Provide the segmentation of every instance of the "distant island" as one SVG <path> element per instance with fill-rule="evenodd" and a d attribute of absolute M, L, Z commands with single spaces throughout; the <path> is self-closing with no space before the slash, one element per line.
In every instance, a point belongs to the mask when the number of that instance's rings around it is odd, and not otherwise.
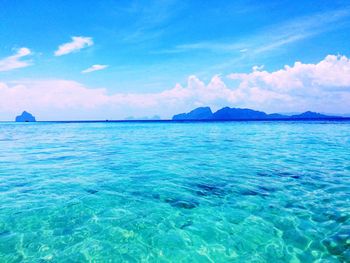
<path fill-rule="evenodd" d="M 210 107 L 199 107 L 187 113 L 183 113 L 172 116 L 172 120 L 224 120 L 286 120 L 290 120 L 325 119 L 339 119 L 343 117 L 337 116 L 330 116 L 315 112 L 308 111 L 300 114 L 292 115 L 287 115 L 276 113 L 270 114 L 260 111 L 249 109 L 235 108 L 225 107 L 213 113 Z"/>
<path fill-rule="evenodd" d="M 161 120 L 161 117 L 157 115 L 153 115 L 155 116 L 148 117 L 148 116 L 141 117 L 137 118 L 139 117 L 130 116 L 124 119 L 125 120 L 129 121 L 136 120 L 146 120 L 144 121 L 151 120 Z"/>
<path fill-rule="evenodd" d="M 36 122 L 36 120 L 34 116 L 26 111 L 23 111 L 23 113 L 15 118 L 15 121 L 18 122 Z"/>

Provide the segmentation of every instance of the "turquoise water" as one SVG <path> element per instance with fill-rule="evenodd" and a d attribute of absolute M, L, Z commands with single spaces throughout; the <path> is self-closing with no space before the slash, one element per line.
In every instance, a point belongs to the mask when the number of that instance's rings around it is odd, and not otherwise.
<path fill-rule="evenodd" d="M 350 262 L 350 122 L 226 122 L 222 123 L 36 123 L 32 124 L 0 123 L 0 262 L 249 262 Z"/>

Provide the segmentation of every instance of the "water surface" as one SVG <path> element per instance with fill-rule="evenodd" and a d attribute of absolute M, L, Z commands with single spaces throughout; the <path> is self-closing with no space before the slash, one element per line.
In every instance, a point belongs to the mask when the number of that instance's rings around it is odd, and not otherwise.
<path fill-rule="evenodd" d="M 0 123 L 0 262 L 250 262 L 350 262 L 350 122 L 256 122 L 190 123 Z"/>

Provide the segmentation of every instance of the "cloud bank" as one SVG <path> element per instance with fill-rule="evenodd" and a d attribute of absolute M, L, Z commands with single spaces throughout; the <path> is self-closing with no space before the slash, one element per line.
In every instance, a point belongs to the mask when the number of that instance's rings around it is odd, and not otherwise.
<path fill-rule="evenodd" d="M 88 73 L 95 71 L 103 70 L 104 69 L 108 67 L 108 65 L 104 65 L 96 64 L 94 65 L 93 65 L 90 67 L 82 71 L 81 73 L 85 74 Z"/>
<path fill-rule="evenodd" d="M 94 44 L 92 39 L 91 37 L 73 36 L 71 42 L 65 43 L 59 46 L 57 50 L 54 53 L 55 56 L 59 56 L 66 55 L 70 53 L 77 52 L 82 49 L 93 45 Z"/>
<path fill-rule="evenodd" d="M 301 111 L 309 110 L 333 113 L 350 113 L 350 59 L 344 56 L 329 55 L 317 64 L 305 64 L 297 61 L 293 66 L 288 66 L 273 72 L 264 71 L 261 67 L 254 67 L 251 73 L 233 73 L 225 77 L 216 75 L 207 84 L 195 76 L 190 76 L 185 86 L 177 84 L 172 88 L 157 93 L 120 93 L 108 94 L 107 89 L 91 89 L 75 81 L 59 80 L 37 80 L 17 81 L 9 83 L 0 83 L 0 112 L 14 115 L 23 110 L 31 111 L 40 119 L 89 119 L 93 118 L 104 119 L 117 119 L 132 115 L 137 116 L 158 114 L 164 118 L 170 117 L 176 113 L 187 111 L 195 107 L 206 105 L 216 108 L 224 106 L 239 107 L 247 107 L 272 112 Z M 53 118 L 49 113 L 53 111 L 62 113 L 58 116 Z M 70 115 L 66 112 L 80 113 L 75 116 Z"/>
<path fill-rule="evenodd" d="M 16 54 L 13 55 L 0 60 L 0 72 L 3 71 L 9 71 L 14 69 L 26 67 L 31 65 L 31 61 L 29 60 L 24 60 L 21 58 L 28 56 L 32 54 L 32 53 L 29 48 L 23 47 L 17 50 Z"/>

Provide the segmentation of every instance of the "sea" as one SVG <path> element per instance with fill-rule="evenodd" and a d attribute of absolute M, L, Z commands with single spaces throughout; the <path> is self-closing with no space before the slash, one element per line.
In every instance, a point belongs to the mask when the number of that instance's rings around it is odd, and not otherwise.
<path fill-rule="evenodd" d="M 257 121 L 215 122 L 136 122 L 66 122 L 0 123 L 0 262 L 303 262 L 350 262 L 350 121 Z"/>

